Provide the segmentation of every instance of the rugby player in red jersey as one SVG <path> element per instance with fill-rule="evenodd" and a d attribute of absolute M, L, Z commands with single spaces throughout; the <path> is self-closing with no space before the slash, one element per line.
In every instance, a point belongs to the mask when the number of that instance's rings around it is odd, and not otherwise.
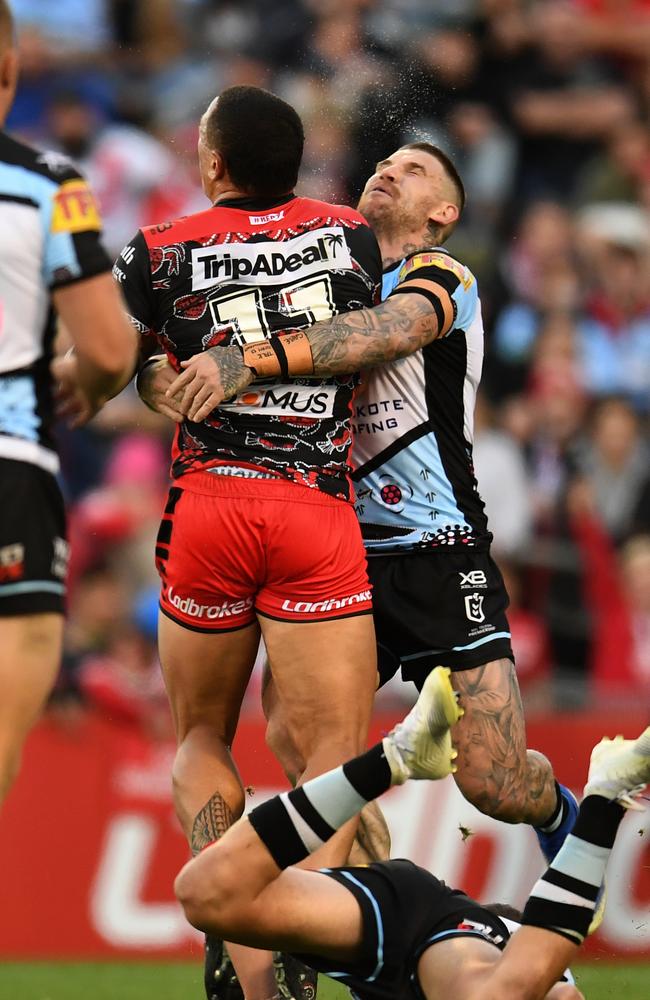
<path fill-rule="evenodd" d="M 459 756 L 456 782 L 466 798 L 484 813 L 507 822 L 533 824 L 546 860 L 551 860 L 571 828 L 578 808 L 573 794 L 555 782 L 552 767 L 544 756 L 526 748 L 525 723 L 514 665 L 506 611 L 508 599 L 501 575 L 490 555 L 491 537 L 472 462 L 473 409 L 483 356 L 483 332 L 480 303 L 475 275 L 442 247 L 459 218 L 466 196 L 457 170 L 443 151 L 423 141 L 399 148 L 380 163 L 366 185 L 358 206 L 377 234 L 384 265 L 382 304 L 317 323 L 305 333 L 311 354 L 291 362 L 289 371 L 322 375 L 364 369 L 364 377 L 355 401 L 353 457 L 359 514 L 368 556 L 382 681 L 401 669 L 403 676 L 420 687 L 433 665 L 448 666 L 467 711 L 455 734 Z M 169 369 L 159 379 L 168 385 L 166 400 L 198 420 L 226 395 L 254 384 L 255 375 L 242 351 L 233 347 L 205 351 L 184 364 L 185 372 L 172 382 Z M 300 771 L 301 759 L 292 749 L 281 720 L 282 698 L 271 699 L 271 742 L 289 770 Z"/>
<path fill-rule="evenodd" d="M 156 556 L 161 579 L 159 650 L 179 743 L 172 774 L 176 810 L 195 854 L 219 837 L 244 810 L 244 790 L 230 751 L 242 702 L 262 632 L 290 734 L 306 764 L 305 778 L 319 774 L 365 747 L 376 677 L 375 643 L 364 549 L 352 502 L 349 459 L 354 375 L 275 379 L 275 361 L 283 372 L 307 350 L 303 333 L 278 336 L 288 326 L 298 330 L 344 311 L 373 305 L 381 275 L 380 253 L 369 225 L 355 210 L 293 195 L 303 148 L 303 128 L 296 111 L 272 94 L 252 87 L 232 87 L 215 99 L 200 120 L 198 154 L 204 191 L 212 204 L 206 211 L 139 231 L 118 257 L 114 273 L 144 344 L 157 343 L 178 373 L 184 361 L 215 345 L 239 345 L 262 380 L 198 420 L 179 424 L 173 446 L 172 485 L 157 541 Z M 268 998 L 277 990 L 268 958 L 257 956 L 257 969 L 247 962 L 244 989 L 249 1000 Z M 352 822 L 325 849 L 322 864 L 346 861 L 355 832 Z"/>

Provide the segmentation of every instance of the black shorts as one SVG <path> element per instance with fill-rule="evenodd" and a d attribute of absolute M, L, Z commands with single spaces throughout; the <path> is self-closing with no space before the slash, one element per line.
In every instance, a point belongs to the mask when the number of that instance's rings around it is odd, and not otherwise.
<path fill-rule="evenodd" d="M 63 613 L 68 555 L 64 502 L 56 480 L 50 473 L 30 463 L 0 458 L 0 617 L 49 612 Z"/>
<path fill-rule="evenodd" d="M 401 665 L 404 679 L 413 681 L 420 687 L 433 667 L 443 665 L 454 671 L 471 669 L 501 658 L 514 660 L 506 611 L 509 601 L 501 573 L 487 550 L 465 549 L 459 551 L 410 551 L 395 555 L 371 555 L 368 559 L 368 575 L 373 588 L 373 607 L 381 685 L 393 676 Z"/>
<path fill-rule="evenodd" d="M 502 920 L 459 891 L 451 889 L 426 870 L 404 859 L 370 864 L 366 867 L 340 868 L 325 872 L 346 887 L 355 897 L 361 909 L 363 923 L 362 950 L 356 962 L 333 964 L 331 959 L 309 954 L 296 956 L 306 964 L 343 982 L 362 997 L 390 1000 L 396 997 L 423 1000 L 416 973 L 418 960 L 427 947 L 448 938 L 471 935 L 503 948 L 510 934 Z"/>

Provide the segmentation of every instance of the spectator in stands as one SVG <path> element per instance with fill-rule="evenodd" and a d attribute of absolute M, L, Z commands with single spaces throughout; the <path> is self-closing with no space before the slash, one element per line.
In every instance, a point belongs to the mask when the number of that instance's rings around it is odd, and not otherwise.
<path fill-rule="evenodd" d="M 569 4 L 559 0 L 551 0 L 530 7 L 534 45 L 518 79 L 511 81 L 512 93 L 511 111 L 514 124 L 520 132 L 520 168 L 518 190 L 524 201 L 542 197 L 562 198 L 572 194 L 577 174 L 614 127 L 634 114 L 634 103 L 621 78 L 607 62 L 587 55 L 581 35 L 572 29 L 575 23 Z"/>
<path fill-rule="evenodd" d="M 593 206 L 584 211 L 579 218 L 579 232 L 583 260 L 590 273 L 590 286 L 579 320 L 582 350 L 581 362 L 588 391 L 597 396 L 621 394 L 640 410 L 646 413 L 650 407 L 650 216 L 634 205 L 610 204 Z"/>
<path fill-rule="evenodd" d="M 530 206 L 522 217 L 512 240 L 500 253 L 501 280 L 507 301 L 495 318 L 492 346 L 494 362 L 500 367 L 494 373 L 491 366 L 492 357 L 488 356 L 486 368 L 489 382 L 496 382 L 495 395 L 508 394 L 523 388 L 527 380 L 538 336 L 547 316 L 574 314 L 580 299 L 580 280 L 576 268 L 572 218 L 566 208 L 557 202 L 539 202 Z"/>
<path fill-rule="evenodd" d="M 650 488 L 650 452 L 642 434 L 638 415 L 626 400 L 614 398 L 601 402 L 594 412 L 591 423 L 591 432 L 579 457 L 579 469 L 592 488 L 594 508 L 605 529 L 615 543 L 621 542 L 635 532 L 650 531 L 650 509 L 646 506 Z"/>
<path fill-rule="evenodd" d="M 124 623 L 121 628 L 112 632 L 105 650 L 90 655 L 83 659 L 78 668 L 79 688 L 89 706 L 99 711 L 104 717 L 120 724 L 135 728 L 149 737 L 173 739 L 173 728 L 165 689 L 157 653 L 158 588 L 141 592 L 135 600 L 132 620 Z"/>
<path fill-rule="evenodd" d="M 641 200 L 650 181 L 650 134 L 647 124 L 638 117 L 621 124 L 613 130 L 606 147 L 592 159 L 578 176 L 576 186 L 576 197 L 579 204 L 611 202 L 633 204 Z"/>
<path fill-rule="evenodd" d="M 508 615 L 517 676 L 527 715 L 532 711 L 548 710 L 552 703 L 552 678 L 550 636 L 543 616 L 523 603 L 527 587 L 526 574 L 521 564 L 500 557 L 499 564 L 510 600 Z"/>
<path fill-rule="evenodd" d="M 493 548 L 496 557 L 521 555 L 529 542 L 532 523 L 531 498 L 528 485 L 526 464 L 523 452 L 515 439 L 496 425 L 494 411 L 484 394 L 479 393 L 474 414 L 474 440 L 473 455 L 476 475 L 494 539 Z M 504 483 L 508 484 L 504 491 Z"/>
<path fill-rule="evenodd" d="M 137 226 L 178 216 L 191 209 L 199 199 L 199 187 L 163 143 L 142 128 L 127 124 L 104 124 L 97 116 L 91 104 L 74 92 L 60 92 L 51 99 L 49 111 L 50 142 L 75 161 L 94 185 L 102 210 L 106 243 L 113 256 L 118 254 Z M 119 282 L 121 273 L 119 263 L 115 275 Z"/>
<path fill-rule="evenodd" d="M 18 44 L 21 67 L 21 77 L 13 107 L 7 119 L 7 127 L 41 144 L 46 131 L 47 110 L 53 91 L 66 89 L 76 93 L 102 117 L 110 116 L 114 106 L 116 81 L 111 79 L 109 54 L 110 38 L 109 28 L 99 10 L 104 4 L 74 0 L 70 3 L 49 3 L 45 0 L 19 0 L 11 5 L 18 18 Z M 71 21 L 67 13 L 71 7 L 87 13 Z M 87 32 L 78 29 L 86 22 Z"/>
<path fill-rule="evenodd" d="M 569 490 L 568 501 L 572 531 L 581 552 L 585 597 L 591 612 L 593 633 L 591 660 L 591 682 L 594 694 L 611 705 L 613 699 L 619 698 L 638 703 L 639 699 L 650 697 L 650 535 L 638 535 L 628 540 L 617 556 L 611 539 L 598 515 L 593 488 L 585 479 L 576 479 Z"/>
<path fill-rule="evenodd" d="M 117 579 L 121 579 L 131 594 L 158 579 L 151 556 L 165 500 L 167 481 L 167 463 L 160 439 L 141 434 L 131 434 L 120 439 L 114 448 L 106 468 L 103 483 L 96 489 L 89 492 L 73 507 L 70 517 L 70 532 L 71 552 L 69 577 L 72 588 L 87 568 L 100 561 L 111 566 Z"/>
<path fill-rule="evenodd" d="M 650 60 L 650 3 L 645 0 L 574 0 L 570 12 L 575 20 L 573 30 L 580 34 L 584 45 L 590 52 L 603 53 L 624 60 L 632 80 L 640 66 L 647 65 Z"/>

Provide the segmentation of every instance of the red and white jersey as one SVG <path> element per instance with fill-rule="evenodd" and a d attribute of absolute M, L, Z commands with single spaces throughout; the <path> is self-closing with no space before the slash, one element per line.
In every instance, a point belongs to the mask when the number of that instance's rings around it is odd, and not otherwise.
<path fill-rule="evenodd" d="M 122 252 L 113 270 L 136 326 L 144 336 L 153 332 L 173 367 L 180 372 L 180 362 L 215 345 L 252 343 L 290 329 L 302 329 L 342 312 L 374 305 L 381 276 L 381 258 L 375 238 L 363 217 L 353 209 L 289 195 L 271 202 L 237 198 L 176 221 L 142 229 Z M 299 378 L 283 384 L 273 380 L 258 382 L 218 407 L 202 423 L 184 422 L 176 432 L 172 471 L 174 478 L 194 470 L 233 466 L 260 469 L 346 500 L 350 499 L 351 404 L 357 376 L 343 375 L 335 378 Z"/>

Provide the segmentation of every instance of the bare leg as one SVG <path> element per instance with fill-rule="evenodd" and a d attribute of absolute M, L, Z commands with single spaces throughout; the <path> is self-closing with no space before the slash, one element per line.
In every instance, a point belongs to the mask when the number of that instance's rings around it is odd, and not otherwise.
<path fill-rule="evenodd" d="M 219 839 L 242 813 L 244 806 L 244 790 L 230 751 L 244 694 L 255 658 L 259 641 L 258 624 L 237 631 L 211 634 L 190 631 L 160 614 L 159 625 L 160 657 L 173 714 L 178 744 L 173 770 L 173 782 L 176 811 L 194 855 Z M 267 952 L 248 952 L 244 962 L 238 961 L 237 973 L 246 997 L 271 997 L 276 989 L 271 954 Z"/>
<path fill-rule="evenodd" d="M 361 941 L 362 925 L 360 908 L 351 893 L 327 876 L 317 872 L 291 868 L 281 872 L 249 823 L 244 819 L 228 831 L 228 836 L 186 865 L 176 879 L 175 890 L 190 922 L 206 932 L 220 936 L 229 935 L 243 944 L 286 951 L 312 950 L 317 953 L 341 958 L 354 956 Z"/>
<path fill-rule="evenodd" d="M 541 753 L 526 749 L 525 720 L 514 666 L 509 659 L 500 659 L 469 670 L 452 673 L 452 684 L 460 694 L 465 714 L 454 728 L 453 740 L 458 752 L 456 782 L 466 799 L 484 813 L 505 822 L 543 825 L 553 813 L 557 800 L 552 765 Z"/>
<path fill-rule="evenodd" d="M 280 763 L 293 786 L 302 782 L 306 763 L 291 739 L 282 707 L 268 663 L 264 674 L 262 689 L 262 704 L 267 721 L 266 742 Z M 371 802 L 360 813 L 358 829 L 348 859 L 350 864 L 357 865 L 388 859 L 390 855 L 390 832 L 380 808 L 376 802 Z"/>
<path fill-rule="evenodd" d="M 41 613 L 0 618 L 0 805 L 18 772 L 23 742 L 38 717 L 55 682 L 61 659 L 63 628 L 63 615 L 56 613 Z"/>
<path fill-rule="evenodd" d="M 372 862 L 386 860 L 390 857 L 391 843 L 390 832 L 382 811 L 376 802 L 371 802 L 361 811 L 356 836 L 351 848 L 348 861 L 352 865 L 366 865 Z"/>
<path fill-rule="evenodd" d="M 300 783 L 337 766 L 365 749 L 374 694 L 376 673 L 376 652 L 373 623 L 370 614 L 332 621 L 293 624 L 262 617 L 260 621 L 272 670 L 275 692 L 266 691 L 266 705 L 273 704 L 276 712 L 281 710 L 282 726 L 278 727 L 276 715 L 274 748 L 287 757 L 290 771 L 301 764 Z M 311 861 L 312 865 L 325 866 L 346 863 L 356 829 L 356 819 L 342 829 Z"/>

